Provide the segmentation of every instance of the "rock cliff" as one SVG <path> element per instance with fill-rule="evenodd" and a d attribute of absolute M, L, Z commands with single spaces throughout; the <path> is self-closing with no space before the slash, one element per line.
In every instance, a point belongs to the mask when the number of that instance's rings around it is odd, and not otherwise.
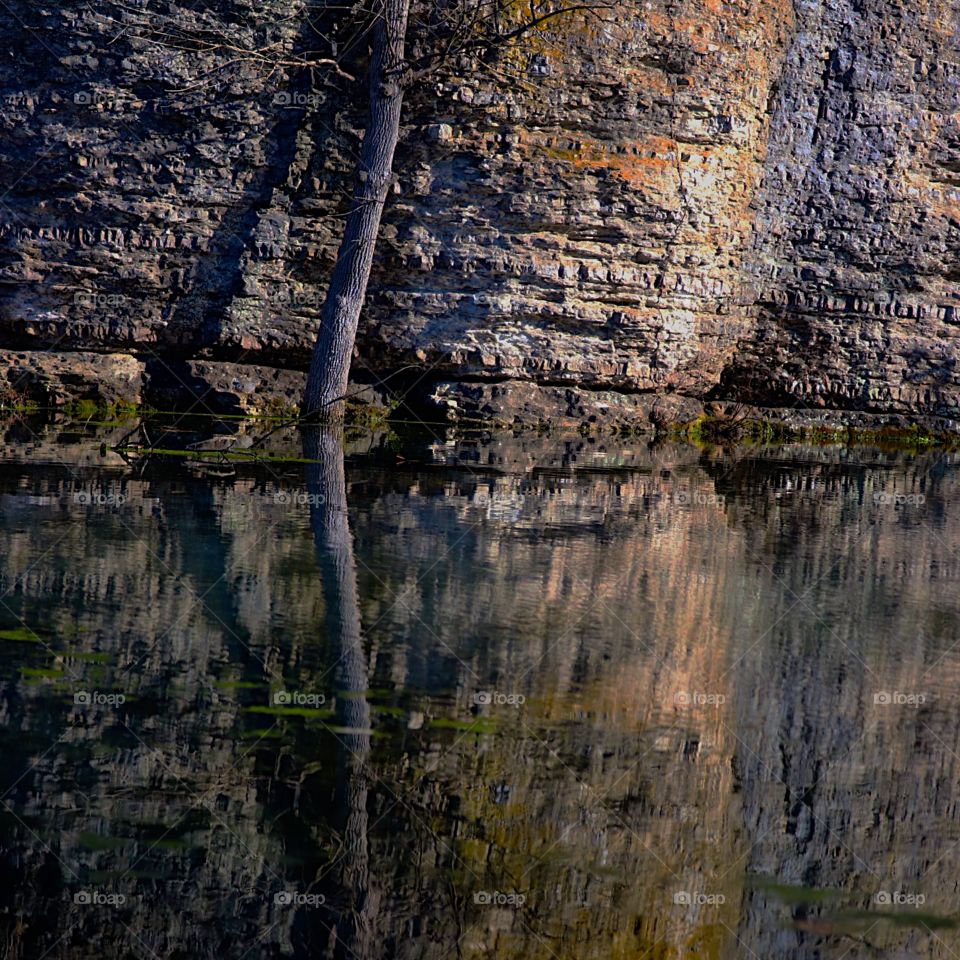
<path fill-rule="evenodd" d="M 645 419 L 662 396 L 674 395 L 673 415 L 682 420 L 706 400 L 952 420 L 958 412 L 956 259 L 960 205 L 958 3 L 949 0 L 652 0 L 624 4 L 612 15 L 576 14 L 554 21 L 482 71 L 459 62 L 412 92 L 355 366 L 357 375 L 430 399 L 443 410 L 509 418 L 606 415 Z M 49 9 L 13 0 L 0 14 L 8 44 L 3 56 L 0 156 L 7 174 L 0 215 L 0 384 L 51 400 L 82 396 L 242 409 L 297 395 L 318 319 L 363 123 L 363 83 L 238 58 L 207 40 L 225 31 L 242 47 L 289 51 L 317 44 L 303 5 L 221 0 L 204 6 L 65 2 Z"/>

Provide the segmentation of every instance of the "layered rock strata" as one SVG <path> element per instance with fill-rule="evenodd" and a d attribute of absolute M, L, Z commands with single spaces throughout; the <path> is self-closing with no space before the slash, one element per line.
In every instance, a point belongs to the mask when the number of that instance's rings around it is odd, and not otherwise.
<path fill-rule="evenodd" d="M 457 62 L 410 94 L 396 177 L 359 340 L 354 373 L 430 403 L 444 416 L 460 416 L 480 385 L 536 394 L 547 420 L 567 417 L 569 390 L 580 391 L 585 417 L 644 420 L 660 396 L 680 397 L 671 409 L 717 399 L 785 409 L 846 411 L 952 421 L 957 413 L 957 216 L 959 200 L 957 2 L 880 0 L 653 0 L 600 15 L 578 13 L 555 20 L 485 69 Z M 304 7 L 220 0 L 198 14 L 185 5 L 64 4 L 42 10 L 16 0 L 0 13 L 9 47 L 3 68 L 0 155 L 9 177 L 0 206 L 0 349 L 36 367 L 38 352 L 123 354 L 141 367 L 143 390 L 122 390 L 135 401 L 197 403 L 243 411 L 295 395 L 316 329 L 363 125 L 363 83 L 265 66 L 208 43 L 187 49 L 169 39 L 226 36 L 241 47 L 291 49 L 312 43 Z M 118 392 L 109 363 L 100 374 L 106 400 Z"/>

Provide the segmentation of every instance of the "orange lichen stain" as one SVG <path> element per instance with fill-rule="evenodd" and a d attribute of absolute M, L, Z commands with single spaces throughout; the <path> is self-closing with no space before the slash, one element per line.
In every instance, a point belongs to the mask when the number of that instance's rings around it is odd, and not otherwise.
<path fill-rule="evenodd" d="M 572 168 L 586 173 L 608 171 L 636 188 L 657 186 L 675 189 L 677 173 L 677 147 L 676 142 L 666 137 L 651 136 L 642 142 L 628 145 L 623 145 L 587 140 L 562 140 L 558 143 L 530 141 L 531 152 L 537 152 L 543 157 L 562 162 Z"/>
<path fill-rule="evenodd" d="M 715 24 L 712 20 L 696 19 L 692 17 L 678 17 L 672 21 L 672 28 L 674 32 L 684 33 L 691 37 L 696 37 L 704 39 L 712 39 L 715 34 Z"/>
<path fill-rule="evenodd" d="M 934 193 L 932 198 L 928 199 L 926 209 L 933 217 L 956 221 L 960 221 L 960 190 L 953 190 L 948 192 L 941 193 L 938 191 Z"/>
<path fill-rule="evenodd" d="M 663 71 L 655 69 L 645 65 L 624 64 L 622 70 L 622 76 L 631 80 L 642 93 L 645 98 L 649 97 L 652 93 L 664 98 L 671 98 L 675 92 L 674 84 Z"/>
<path fill-rule="evenodd" d="M 654 33 L 665 34 L 673 33 L 673 19 L 666 14 L 658 11 L 648 11 L 643 18 L 648 29 Z"/>
<path fill-rule="evenodd" d="M 935 183 L 922 173 L 914 169 L 906 169 L 899 174 L 900 194 L 906 202 L 921 205 L 928 216 L 940 219 L 955 220 L 960 219 L 960 189 L 947 184 Z"/>
<path fill-rule="evenodd" d="M 533 52 L 544 55 L 559 62 L 569 56 L 571 49 L 597 43 L 605 38 L 607 29 L 615 20 L 615 11 L 603 9 L 591 10 L 570 9 L 550 18 L 522 35 L 513 48 L 513 55 Z M 528 0 L 503 0 L 500 11 L 506 28 L 520 28 L 531 21 L 531 6 Z"/>
<path fill-rule="evenodd" d="M 925 21 L 924 28 L 928 32 L 939 34 L 950 48 L 954 45 L 956 18 L 951 4 L 942 0 L 934 0 L 922 14 Z"/>
<path fill-rule="evenodd" d="M 792 0 L 771 0 L 762 7 L 756 16 L 756 22 L 760 27 L 761 35 L 766 43 L 772 46 L 779 46 L 785 48 L 788 36 L 794 32 L 797 26 L 797 17 Z"/>

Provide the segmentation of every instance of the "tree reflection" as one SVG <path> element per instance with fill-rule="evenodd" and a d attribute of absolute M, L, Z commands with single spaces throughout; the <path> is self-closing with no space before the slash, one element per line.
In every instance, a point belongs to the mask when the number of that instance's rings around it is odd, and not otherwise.
<path fill-rule="evenodd" d="M 368 679 L 367 664 L 363 648 L 356 569 L 348 513 L 342 435 L 333 427 L 308 427 L 303 432 L 304 455 L 308 458 L 307 481 L 311 496 L 310 519 L 322 581 L 327 632 L 335 660 L 334 679 L 337 691 L 337 723 L 340 746 L 337 763 L 336 819 L 343 836 L 343 850 L 338 864 L 341 900 L 330 955 L 364 957 L 372 955 L 372 928 L 376 899 L 370 884 L 367 807 L 371 737 L 370 705 L 367 700 Z"/>

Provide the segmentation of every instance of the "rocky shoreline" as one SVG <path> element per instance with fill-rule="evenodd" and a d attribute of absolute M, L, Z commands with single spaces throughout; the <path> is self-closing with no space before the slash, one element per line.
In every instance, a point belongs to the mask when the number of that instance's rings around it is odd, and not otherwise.
<path fill-rule="evenodd" d="M 700 442 L 817 440 L 825 442 L 886 443 L 896 446 L 954 445 L 960 441 L 960 422 L 950 418 L 832 409 L 822 406 L 761 406 L 657 392 L 634 393 L 543 385 L 528 381 L 446 381 L 414 370 L 394 379 L 362 371 L 349 387 L 348 420 L 355 425 L 384 424 L 394 420 L 440 428 L 529 431 L 668 435 Z M 0 351 L 0 412 L 39 410 L 133 415 L 155 411 L 176 411 L 208 416 L 296 418 L 306 372 L 253 365 L 84 352 Z"/>

